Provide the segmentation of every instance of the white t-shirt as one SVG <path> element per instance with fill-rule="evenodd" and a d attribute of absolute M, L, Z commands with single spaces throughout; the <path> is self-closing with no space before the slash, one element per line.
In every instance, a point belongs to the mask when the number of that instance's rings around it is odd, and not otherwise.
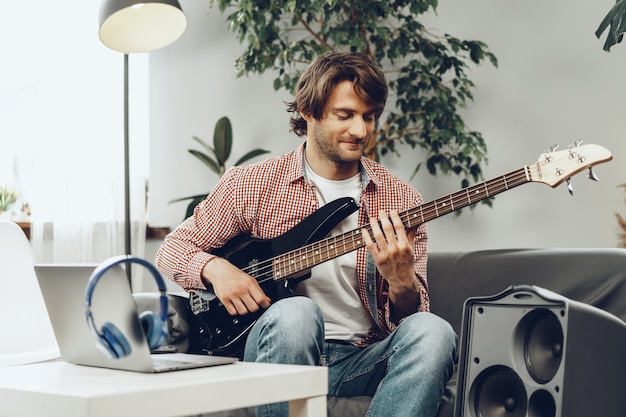
<path fill-rule="evenodd" d="M 358 285 L 356 275 L 356 252 L 354 251 L 313 267 L 311 271 L 311 277 L 299 283 L 296 288 L 295 293 L 309 297 L 319 306 L 323 314 L 325 323 L 325 338 L 330 339 L 348 341 L 357 341 L 367 336 L 376 325 L 363 305 L 358 295 Z M 361 180 L 360 173 L 349 179 L 336 181 L 328 180 L 319 176 L 305 163 L 306 176 L 314 186 L 320 206 L 342 197 L 353 197 L 358 203 L 361 193 Z M 354 212 L 331 231 L 331 235 L 336 235 L 353 230 L 358 228 L 358 212 Z"/>

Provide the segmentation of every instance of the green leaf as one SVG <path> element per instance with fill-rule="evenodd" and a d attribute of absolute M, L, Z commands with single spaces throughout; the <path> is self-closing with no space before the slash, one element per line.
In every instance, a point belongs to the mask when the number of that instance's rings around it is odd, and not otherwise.
<path fill-rule="evenodd" d="M 609 28 L 605 42 L 602 49 L 608 52 L 612 46 L 622 41 L 623 35 L 626 30 L 626 0 L 618 0 L 602 21 L 595 33 L 596 37 L 599 39 L 602 33 L 608 28 Z"/>
<path fill-rule="evenodd" d="M 190 200 L 190 199 L 195 200 L 201 199 L 201 201 L 205 199 L 207 195 L 208 194 L 199 194 L 197 195 L 186 197 L 175 199 L 169 201 L 168 204 L 170 204 L 183 201 Z"/>
<path fill-rule="evenodd" d="M 183 220 L 193 215 L 195 207 L 203 201 L 204 201 L 209 194 L 200 194 L 198 195 L 171 200 L 168 203 L 170 204 L 188 200 L 192 200 L 188 204 L 186 208 L 185 216 Z"/>
<path fill-rule="evenodd" d="M 210 145 L 205 142 L 200 138 L 195 136 L 192 136 L 192 139 L 199 143 L 204 149 L 212 153 L 213 154 L 215 154 L 215 150 Z"/>
<path fill-rule="evenodd" d="M 223 174 L 225 163 L 228 159 L 230 155 L 232 146 L 232 126 L 230 120 L 226 117 L 222 117 L 217 122 L 215 126 L 213 139 L 216 158 L 218 164 L 221 168 Z"/>
<path fill-rule="evenodd" d="M 247 153 L 234 163 L 235 167 L 241 165 L 251 159 L 260 155 L 265 154 L 270 152 L 271 151 L 260 149 L 255 149 Z"/>
<path fill-rule="evenodd" d="M 190 149 L 189 152 L 190 153 L 207 165 L 212 171 L 219 175 L 221 175 L 222 172 L 221 167 L 218 163 L 209 156 L 201 152 L 196 150 Z"/>
<path fill-rule="evenodd" d="M 203 195 L 195 196 L 189 204 L 188 204 L 185 215 L 185 218 L 191 217 L 193 214 L 196 206 L 206 199 L 206 198 L 208 194 Z"/>

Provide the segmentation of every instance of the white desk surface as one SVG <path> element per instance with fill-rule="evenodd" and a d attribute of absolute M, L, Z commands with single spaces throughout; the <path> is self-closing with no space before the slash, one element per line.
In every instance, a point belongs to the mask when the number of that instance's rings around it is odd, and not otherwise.
<path fill-rule="evenodd" d="M 151 374 L 106 369 L 69 364 L 62 361 L 52 361 L 0 368 L 0 417 L 109 417 L 113 416 L 160 417 L 190 415 L 284 401 L 290 401 L 290 417 L 316 416 L 326 417 L 327 371 L 326 367 L 315 367 L 288 365 L 278 365 L 240 362 L 207 368 Z"/>

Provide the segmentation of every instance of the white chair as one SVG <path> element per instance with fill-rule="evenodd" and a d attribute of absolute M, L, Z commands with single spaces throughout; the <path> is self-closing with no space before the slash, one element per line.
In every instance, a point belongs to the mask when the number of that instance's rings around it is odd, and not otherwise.
<path fill-rule="evenodd" d="M 0 366 L 16 365 L 58 358 L 60 354 L 47 311 L 36 277 L 34 269 L 34 256 L 30 243 L 19 226 L 12 222 L 0 220 Z"/>

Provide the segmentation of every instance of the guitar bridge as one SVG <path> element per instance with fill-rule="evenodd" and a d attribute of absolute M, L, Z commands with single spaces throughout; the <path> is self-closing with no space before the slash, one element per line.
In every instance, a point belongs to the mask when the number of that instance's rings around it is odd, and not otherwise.
<path fill-rule="evenodd" d="M 193 294 L 190 294 L 189 301 L 190 307 L 193 314 L 197 315 L 207 311 L 210 309 L 210 302 L 216 298 L 215 294 L 211 292 L 203 290 L 200 290 Z"/>

